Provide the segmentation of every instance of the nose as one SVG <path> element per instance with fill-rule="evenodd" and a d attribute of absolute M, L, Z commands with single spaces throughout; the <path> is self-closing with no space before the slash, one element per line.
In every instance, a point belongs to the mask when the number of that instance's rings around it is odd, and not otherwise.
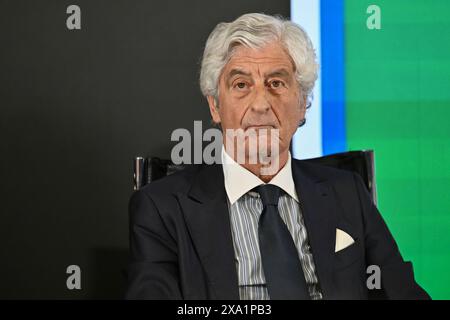
<path fill-rule="evenodd" d="M 249 106 L 252 111 L 255 112 L 262 114 L 268 112 L 271 107 L 270 103 L 267 98 L 267 94 L 265 86 L 264 85 L 259 87 L 254 91 L 254 96 Z"/>

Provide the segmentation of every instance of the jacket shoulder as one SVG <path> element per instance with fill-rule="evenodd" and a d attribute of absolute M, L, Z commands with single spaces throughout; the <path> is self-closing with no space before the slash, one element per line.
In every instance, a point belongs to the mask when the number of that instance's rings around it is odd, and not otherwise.
<path fill-rule="evenodd" d="M 187 192 L 192 182 L 195 177 L 202 169 L 205 165 L 189 165 L 182 170 L 178 171 L 174 173 L 149 183 L 137 191 L 144 193 L 150 196 L 160 195 L 160 196 L 173 194 L 179 192 Z"/>

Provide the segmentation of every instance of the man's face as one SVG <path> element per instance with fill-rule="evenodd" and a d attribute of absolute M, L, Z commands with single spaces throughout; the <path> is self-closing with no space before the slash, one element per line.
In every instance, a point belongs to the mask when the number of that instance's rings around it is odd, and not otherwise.
<path fill-rule="evenodd" d="M 219 90 L 218 107 L 212 97 L 207 97 L 213 121 L 221 124 L 224 136 L 227 129 L 255 130 L 260 139 L 263 134 L 268 133 L 268 143 L 278 143 L 279 153 L 287 152 L 292 137 L 305 113 L 305 103 L 294 75 L 294 66 L 292 60 L 279 43 L 274 42 L 260 49 L 253 49 L 243 46 L 236 47 L 233 55 L 222 71 L 219 81 Z M 271 129 L 279 129 L 279 141 L 269 141 Z M 248 149 L 248 141 L 246 140 L 246 149 Z"/>

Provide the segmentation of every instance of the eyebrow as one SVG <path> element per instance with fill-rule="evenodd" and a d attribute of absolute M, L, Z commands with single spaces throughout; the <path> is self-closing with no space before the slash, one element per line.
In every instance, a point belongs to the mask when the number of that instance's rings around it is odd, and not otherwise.
<path fill-rule="evenodd" d="M 277 69 L 267 74 L 265 74 L 265 77 L 286 77 L 284 78 L 289 77 L 289 71 L 284 68 L 279 68 L 281 69 Z"/>
<path fill-rule="evenodd" d="M 228 73 L 227 78 L 228 79 L 232 78 L 233 76 L 238 75 L 251 76 L 251 73 L 243 71 L 242 69 L 235 69 L 237 68 L 233 69 Z"/>

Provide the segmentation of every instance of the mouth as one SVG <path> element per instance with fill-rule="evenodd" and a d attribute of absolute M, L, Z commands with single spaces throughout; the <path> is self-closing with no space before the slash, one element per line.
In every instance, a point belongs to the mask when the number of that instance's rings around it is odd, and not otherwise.
<path fill-rule="evenodd" d="M 256 130 L 267 129 L 274 129 L 276 128 L 272 125 L 253 125 L 245 127 L 245 131 L 246 131 L 250 129 Z"/>

